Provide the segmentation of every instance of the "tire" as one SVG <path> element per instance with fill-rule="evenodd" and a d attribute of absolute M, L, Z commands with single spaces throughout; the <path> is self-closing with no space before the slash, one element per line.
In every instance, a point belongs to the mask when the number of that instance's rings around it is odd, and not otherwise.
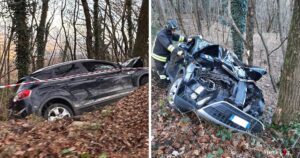
<path fill-rule="evenodd" d="M 142 86 L 148 83 L 149 81 L 148 82 L 149 78 L 148 75 L 145 75 L 141 77 L 139 81 L 139 86 Z"/>
<path fill-rule="evenodd" d="M 175 104 L 174 101 L 175 95 L 177 92 L 179 88 L 179 86 L 183 80 L 183 79 L 184 78 L 180 77 L 176 79 L 175 80 L 173 83 L 172 82 L 168 89 L 167 93 L 167 97 L 168 105 L 169 107 L 178 111 L 179 110 Z"/>
<path fill-rule="evenodd" d="M 67 106 L 63 104 L 59 103 L 53 103 L 55 104 L 50 105 L 46 110 L 44 114 L 44 118 L 48 120 L 49 121 L 55 121 L 53 120 L 61 119 L 67 117 L 73 117 L 74 115 L 73 111 Z"/>

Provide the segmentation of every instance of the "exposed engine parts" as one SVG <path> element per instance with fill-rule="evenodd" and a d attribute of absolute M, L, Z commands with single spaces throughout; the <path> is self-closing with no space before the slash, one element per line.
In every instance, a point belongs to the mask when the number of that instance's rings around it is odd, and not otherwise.
<path fill-rule="evenodd" d="M 168 94 L 168 98 L 170 106 L 181 112 L 194 112 L 198 115 L 210 121 L 238 131 L 245 132 L 256 133 L 264 130 L 264 125 L 259 121 L 259 117 L 262 115 L 264 108 L 264 100 L 261 90 L 256 86 L 255 82 L 259 80 L 266 72 L 263 68 L 255 67 L 248 67 L 238 60 L 235 54 L 217 45 L 205 45 L 201 44 L 204 40 L 198 38 L 192 43 L 182 44 L 181 47 L 186 51 L 183 60 L 177 60 L 176 63 L 169 63 L 173 66 L 167 66 L 167 72 L 172 82 Z"/>

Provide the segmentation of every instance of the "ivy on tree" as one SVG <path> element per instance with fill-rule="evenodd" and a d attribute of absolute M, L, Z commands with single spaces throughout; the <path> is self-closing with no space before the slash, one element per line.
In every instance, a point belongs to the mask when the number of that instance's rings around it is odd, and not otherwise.
<path fill-rule="evenodd" d="M 246 22 L 247 8 L 248 0 L 232 0 L 231 3 L 231 11 L 232 17 L 236 25 L 242 34 L 245 32 L 246 28 Z M 231 30 L 233 43 L 233 48 L 236 55 L 237 55 L 240 60 L 242 60 L 242 55 L 244 50 L 244 46 L 243 41 L 239 35 L 232 26 Z"/>

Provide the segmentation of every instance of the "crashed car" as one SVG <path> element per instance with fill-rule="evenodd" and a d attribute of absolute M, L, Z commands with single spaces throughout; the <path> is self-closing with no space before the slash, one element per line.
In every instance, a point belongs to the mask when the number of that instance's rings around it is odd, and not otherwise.
<path fill-rule="evenodd" d="M 16 95 L 9 107 L 11 117 L 23 118 L 33 113 L 43 117 L 49 120 L 54 120 L 66 117 L 70 117 L 81 114 L 84 112 L 93 110 L 95 107 L 110 103 L 119 99 L 129 94 L 138 87 L 148 83 L 148 70 L 143 67 L 143 63 L 139 57 L 130 60 L 122 64 L 105 61 L 89 59 L 84 59 L 67 62 L 65 62 L 40 69 L 25 77 L 18 81 L 19 87 L 16 88 Z"/>
<path fill-rule="evenodd" d="M 171 60 L 166 66 L 166 71 L 169 76 L 171 83 L 168 93 L 168 101 L 170 106 L 178 111 L 183 113 L 190 112 L 194 112 L 199 116 L 215 123 L 239 132 L 258 133 L 264 130 L 264 125 L 259 119 L 263 112 L 265 104 L 262 92 L 257 86 L 256 83 L 266 72 L 265 68 L 247 66 L 240 61 L 234 53 L 218 45 L 214 45 L 204 40 L 200 37 L 195 37 L 195 40 L 189 43 L 181 44 L 179 47 L 185 51 L 183 58 L 179 58 L 174 55 L 171 56 Z"/>

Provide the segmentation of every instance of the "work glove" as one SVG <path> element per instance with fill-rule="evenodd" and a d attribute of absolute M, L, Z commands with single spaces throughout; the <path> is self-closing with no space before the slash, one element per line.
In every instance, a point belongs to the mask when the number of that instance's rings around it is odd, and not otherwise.
<path fill-rule="evenodd" d="M 184 49 L 180 48 L 182 47 L 177 47 L 175 53 L 176 51 L 177 56 L 182 57 L 184 56 Z"/>
<path fill-rule="evenodd" d="M 189 37 L 187 40 L 188 43 L 193 42 L 195 39 L 193 37 Z"/>
<path fill-rule="evenodd" d="M 184 54 L 183 50 L 179 50 L 177 53 L 177 55 L 181 57 L 181 56 L 185 55 Z"/>
<path fill-rule="evenodd" d="M 188 36 L 187 42 L 189 43 L 194 42 L 196 38 L 204 39 L 203 38 L 201 35 L 194 35 L 189 37 Z"/>

